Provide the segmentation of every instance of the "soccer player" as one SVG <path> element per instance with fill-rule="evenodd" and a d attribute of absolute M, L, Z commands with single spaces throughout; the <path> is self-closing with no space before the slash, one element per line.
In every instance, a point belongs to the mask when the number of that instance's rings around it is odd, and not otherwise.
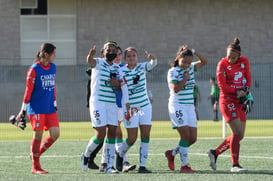
<path fill-rule="evenodd" d="M 219 120 L 218 117 L 218 112 L 219 96 L 220 90 L 218 85 L 215 79 L 215 77 L 211 77 L 210 80 L 211 88 L 210 97 L 209 95 L 208 99 L 211 99 L 211 104 L 213 109 L 214 115 L 213 121 L 217 121 Z"/>
<path fill-rule="evenodd" d="M 132 47 L 128 47 L 124 53 L 124 59 L 127 64 L 120 69 L 121 73 L 124 77 L 127 83 L 128 90 L 129 96 L 130 110 L 124 110 L 124 113 L 126 120 L 124 120 L 124 125 L 127 130 L 128 137 L 123 143 L 121 147 L 118 151 L 117 158 L 117 163 L 119 167 L 122 167 L 122 163 L 124 156 L 136 141 L 138 132 L 138 127 L 140 127 L 141 140 L 139 153 L 140 155 L 140 166 L 137 173 L 150 173 L 152 172 L 145 167 L 148 155 L 149 146 L 152 115 L 152 109 L 151 104 L 148 97 L 146 83 L 146 72 L 152 70 L 157 64 L 157 59 L 152 55 L 146 51 L 147 58 L 151 61 L 150 62 L 138 63 L 138 54 L 136 49 Z M 125 94 L 123 92 L 123 97 Z"/>
<path fill-rule="evenodd" d="M 115 152 L 115 134 L 118 123 L 117 119 L 118 113 L 116 102 L 116 97 L 115 93 L 121 89 L 125 87 L 125 82 L 120 83 L 117 76 L 118 72 L 119 66 L 113 62 L 117 55 L 117 46 L 116 42 L 109 41 L 104 44 L 103 49 L 103 58 L 93 58 L 96 52 L 96 45 L 91 48 L 87 57 L 87 61 L 90 65 L 92 69 L 91 82 L 91 94 L 89 107 L 92 124 L 92 126 L 95 130 L 95 136 L 91 138 L 86 148 L 81 157 L 81 166 L 84 171 L 88 171 L 88 161 L 90 156 L 99 145 L 104 141 L 104 148 L 107 152 L 108 156 L 107 164 L 107 168 L 105 169 L 105 173 L 118 173 L 113 167 L 114 156 Z M 128 101 L 128 97 L 124 96 L 124 99 Z M 129 104 L 127 104 L 127 108 L 129 109 Z"/>
<path fill-rule="evenodd" d="M 26 84 L 26 88 L 23 100 L 22 107 L 16 118 L 18 122 L 23 115 L 23 118 L 27 112 L 32 127 L 33 133 L 33 137 L 31 145 L 32 173 L 37 174 L 47 174 L 48 172 L 42 169 L 40 163 L 40 156 L 56 141 L 60 134 L 58 117 L 57 116 L 56 87 L 55 81 L 56 71 L 56 67 L 53 62 L 56 56 L 56 48 L 53 44 L 45 43 L 41 45 L 40 49 L 37 54 L 34 62 L 30 69 L 28 70 Z M 44 130 L 49 130 L 49 135 L 41 142 L 43 135 Z"/>
<path fill-rule="evenodd" d="M 118 108 L 118 125 L 116 130 L 115 147 L 115 153 L 118 153 L 118 151 L 122 145 L 123 141 L 123 137 L 121 128 L 120 125 L 122 121 L 123 123 L 123 118 L 122 101 L 121 103 L 122 97 L 122 92 L 116 92 L 116 101 Z M 116 169 L 119 171 L 127 172 L 135 169 L 137 165 L 133 165 L 128 162 L 126 155 L 125 154 L 123 161 L 123 167 L 119 167 L 116 161 Z M 122 54 L 122 50 L 118 45 L 117 50 L 117 56 L 114 61 L 114 63 L 118 64 L 121 67 L 125 66 L 123 65 L 125 64 L 121 64 Z M 105 149 L 104 151 L 101 162 L 100 171 L 103 171 L 106 167 L 107 169 L 107 162 L 108 156 L 109 155 L 105 154 Z"/>
<path fill-rule="evenodd" d="M 220 92 L 219 106 L 222 113 L 232 133 L 229 137 L 224 140 L 217 148 L 208 151 L 208 155 L 210 159 L 210 165 L 213 170 L 216 170 L 216 161 L 218 156 L 228 149 L 230 149 L 231 153 L 232 160 L 232 164 L 231 172 L 239 172 L 247 170 L 241 166 L 240 166 L 239 162 L 240 140 L 242 140 L 244 136 L 246 124 L 246 114 L 243 109 L 243 103 L 249 91 L 251 84 L 251 75 L 249 63 L 248 58 L 241 56 L 241 50 L 239 38 L 235 38 L 233 43 L 229 44 L 227 48 L 227 53 L 226 57 L 219 61 L 217 68 L 217 79 L 219 84 Z"/>
<path fill-rule="evenodd" d="M 207 59 L 193 49 L 191 49 L 187 46 L 183 45 L 178 50 L 176 59 L 173 62 L 171 67 L 168 72 L 168 77 L 167 77 L 170 93 L 168 108 L 171 121 L 173 129 L 176 129 L 180 136 L 180 140 L 178 145 L 175 149 L 166 151 L 165 155 L 168 161 L 168 166 L 171 170 L 175 170 L 174 161 L 175 155 L 180 152 L 181 166 L 180 172 L 187 172 L 191 173 L 196 171 L 192 170 L 188 162 L 188 150 L 189 146 L 195 142 L 197 138 L 197 123 L 195 111 L 193 92 L 194 87 L 195 83 L 194 72 L 198 70 L 207 64 Z M 200 59 L 196 62 L 192 62 L 194 54 L 196 56 Z"/>

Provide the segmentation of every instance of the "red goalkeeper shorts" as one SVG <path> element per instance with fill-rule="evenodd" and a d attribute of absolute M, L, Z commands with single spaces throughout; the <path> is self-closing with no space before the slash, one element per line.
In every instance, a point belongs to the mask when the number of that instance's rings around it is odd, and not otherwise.
<path fill-rule="evenodd" d="M 32 128 L 32 130 L 47 130 L 52 127 L 59 127 L 59 121 L 57 115 L 57 113 L 52 113 L 50 114 L 40 114 L 28 115 Z"/>

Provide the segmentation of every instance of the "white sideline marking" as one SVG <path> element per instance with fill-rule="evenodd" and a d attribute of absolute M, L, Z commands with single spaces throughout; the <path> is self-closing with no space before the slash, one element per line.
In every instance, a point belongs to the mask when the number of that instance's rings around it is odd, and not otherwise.
<path fill-rule="evenodd" d="M 81 155 L 46 155 L 44 156 L 41 157 L 48 158 L 80 158 Z M 240 158 L 247 158 L 264 159 L 268 159 L 273 160 L 273 157 L 256 156 L 246 156 L 240 155 Z M 0 159 L 4 159 L 17 158 L 29 158 L 29 156 L 0 156 Z M 208 155 L 204 153 L 189 153 L 189 155 L 201 156 L 205 156 L 207 157 Z M 164 153 L 159 153 L 157 154 L 149 154 L 149 156 L 165 156 Z M 139 154 L 128 154 L 128 156 L 139 156 Z M 221 157 L 230 157 L 230 155 L 226 155 L 225 154 L 221 155 Z M 101 154 L 98 154 L 98 156 L 101 156 Z"/>

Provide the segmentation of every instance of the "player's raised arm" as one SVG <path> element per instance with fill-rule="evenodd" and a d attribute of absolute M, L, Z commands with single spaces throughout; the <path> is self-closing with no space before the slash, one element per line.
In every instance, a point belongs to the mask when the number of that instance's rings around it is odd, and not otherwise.
<path fill-rule="evenodd" d="M 157 58 L 151 54 L 147 51 L 145 51 L 145 53 L 147 56 L 148 60 L 150 60 L 150 61 L 147 66 L 147 68 L 148 70 L 152 70 L 157 64 Z"/>
<path fill-rule="evenodd" d="M 96 46 L 94 45 L 90 50 L 88 55 L 87 56 L 87 60 L 86 58 L 87 62 L 88 63 L 89 63 L 91 67 L 94 67 L 96 64 L 96 60 L 92 57 L 95 55 L 96 51 Z"/>

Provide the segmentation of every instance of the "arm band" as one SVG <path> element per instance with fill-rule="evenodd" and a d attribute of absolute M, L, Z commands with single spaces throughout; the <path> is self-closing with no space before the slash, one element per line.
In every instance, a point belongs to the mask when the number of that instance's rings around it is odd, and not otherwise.
<path fill-rule="evenodd" d="M 147 64 L 147 68 L 149 71 L 153 69 L 157 64 L 157 59 L 153 59 Z"/>

